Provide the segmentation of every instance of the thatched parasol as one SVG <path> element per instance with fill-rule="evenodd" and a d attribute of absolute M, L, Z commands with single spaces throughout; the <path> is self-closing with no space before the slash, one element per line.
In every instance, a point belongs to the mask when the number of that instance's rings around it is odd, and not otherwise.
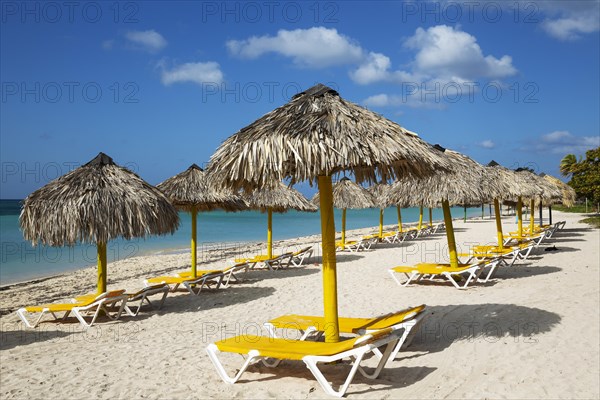
<path fill-rule="evenodd" d="M 177 229 L 179 221 L 177 212 L 168 200 L 161 192 L 127 169 L 116 165 L 110 157 L 100 152 L 93 160 L 42 187 L 29 195 L 24 201 L 20 219 L 20 225 L 26 240 L 30 240 L 34 246 L 39 242 L 45 245 L 56 246 L 73 245 L 79 242 L 96 243 L 98 256 L 98 293 L 106 292 L 106 245 L 108 241 L 118 237 L 129 239 L 150 235 L 172 233 Z"/>
<path fill-rule="evenodd" d="M 333 205 L 334 207 L 342 210 L 341 248 L 345 248 L 346 241 L 346 237 L 345 233 L 346 229 L 346 213 L 347 209 L 361 209 L 374 207 L 373 198 L 367 190 L 361 186 L 353 182 L 348 177 L 344 177 L 332 186 Z M 310 201 L 315 205 L 320 204 L 320 195 L 318 191 Z"/>
<path fill-rule="evenodd" d="M 540 202 L 547 201 L 551 201 L 562 196 L 561 192 L 557 187 L 541 177 L 527 169 L 521 168 L 516 168 L 517 175 L 521 176 L 533 188 L 535 188 L 535 192 L 527 197 L 529 197 L 530 207 L 530 221 L 529 230 L 532 235 L 535 229 L 534 222 L 535 201 L 539 196 Z M 540 226 L 543 224 L 540 221 Z"/>
<path fill-rule="evenodd" d="M 576 197 L 576 193 L 574 189 L 570 186 L 559 179 L 553 176 L 546 174 L 540 174 L 542 177 L 552 184 L 553 184 L 561 191 L 562 195 L 560 201 L 564 206 L 568 207 L 572 207 L 575 203 Z M 549 224 L 552 225 L 552 202 L 548 202 L 549 220 Z"/>
<path fill-rule="evenodd" d="M 351 171 L 359 184 L 406 175 L 425 176 L 448 166 L 445 160 L 434 152 L 432 148 L 415 134 L 373 112 L 341 98 L 335 90 L 319 84 L 293 97 L 290 102 L 272 111 L 230 137 L 219 147 L 211 159 L 210 168 L 222 177 L 225 185 L 237 188 L 253 189 L 275 181 L 289 179 L 293 182 L 306 180 L 319 182 L 323 255 L 324 305 L 325 322 L 332 328 L 326 334 L 326 341 L 338 341 L 339 337 L 337 306 L 335 231 L 332 215 L 333 209 L 331 176 L 341 171 Z"/>
<path fill-rule="evenodd" d="M 379 183 L 367 188 L 373 197 L 375 206 L 379 208 L 379 231 L 378 235 L 380 240 L 383 236 L 383 225 L 384 209 L 391 205 L 387 198 L 387 192 L 389 191 L 390 185 L 383 183 Z"/>
<path fill-rule="evenodd" d="M 494 204 L 496 217 L 496 221 L 498 241 L 498 248 L 503 249 L 503 235 L 500 214 L 499 199 L 513 203 L 516 201 L 516 209 L 518 221 L 518 235 L 523 236 L 522 217 L 522 201 L 523 197 L 534 197 L 542 191 L 537 185 L 530 182 L 524 174 L 520 174 L 513 170 L 508 169 L 500 165 L 496 161 L 492 160 L 488 164 L 486 168 L 488 174 L 496 183 L 500 190 L 494 198 Z"/>
<path fill-rule="evenodd" d="M 209 211 L 218 209 L 222 209 L 226 211 L 236 211 L 247 209 L 247 206 L 241 198 L 235 194 L 229 189 L 224 189 L 216 185 L 210 180 L 208 175 L 196 164 L 192 164 L 188 169 L 164 181 L 157 186 L 169 199 L 174 206 L 179 210 L 191 213 L 192 228 L 191 237 L 191 275 L 196 278 L 197 265 L 196 246 L 197 222 L 197 211 Z"/>
<path fill-rule="evenodd" d="M 488 177 L 483 166 L 463 154 L 435 145 L 436 149 L 447 158 L 451 166 L 449 172 L 428 177 L 420 180 L 416 180 L 411 178 L 399 180 L 392 185 L 388 192 L 387 201 L 393 204 L 404 202 L 410 199 L 413 205 L 435 207 L 441 203 L 443 211 L 450 257 L 450 264 L 454 267 L 458 267 L 458 262 L 450 205 L 463 204 L 480 204 L 491 199 L 500 190 Z"/>
<path fill-rule="evenodd" d="M 300 211 L 313 212 L 317 212 L 317 207 L 310 203 L 301 193 L 279 181 L 273 185 L 253 191 L 246 199 L 250 208 L 258 209 L 262 212 L 267 212 L 268 216 L 267 251 L 266 258 L 270 259 L 273 258 L 272 249 L 272 212 L 283 213 L 290 209 L 294 209 Z"/>

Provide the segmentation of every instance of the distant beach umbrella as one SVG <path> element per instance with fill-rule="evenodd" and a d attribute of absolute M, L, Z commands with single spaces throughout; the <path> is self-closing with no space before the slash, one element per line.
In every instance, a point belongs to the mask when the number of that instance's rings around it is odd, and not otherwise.
<path fill-rule="evenodd" d="M 346 213 L 347 209 L 358 209 L 371 208 L 375 206 L 371 194 L 363 187 L 353 182 L 348 177 L 344 177 L 332 186 L 333 207 L 343 210 L 342 211 L 342 219 L 341 240 L 342 248 L 345 248 L 346 238 Z M 315 205 L 320 205 L 320 194 L 318 191 L 310 201 Z"/>
<path fill-rule="evenodd" d="M 192 164 L 188 169 L 164 181 L 157 186 L 169 199 L 174 206 L 179 210 L 191 213 L 191 275 L 196 278 L 197 266 L 197 246 L 196 242 L 197 236 L 197 213 L 200 211 L 208 211 L 220 209 L 227 211 L 240 211 L 248 208 L 244 201 L 230 189 L 226 189 L 212 183 L 209 176 L 196 164 Z"/>
<path fill-rule="evenodd" d="M 435 145 L 436 149 L 447 158 L 450 165 L 448 172 L 430 176 L 420 180 L 409 178 L 401 179 L 391 185 L 388 194 L 387 202 L 394 204 L 410 201 L 411 205 L 425 206 L 433 208 L 441 204 L 444 216 L 451 266 L 458 267 L 458 261 L 450 205 L 463 204 L 478 204 L 491 200 L 499 189 L 494 183 L 488 179 L 483 166 L 463 154 Z"/>
<path fill-rule="evenodd" d="M 253 191 L 246 199 L 250 208 L 257 209 L 268 214 L 267 247 L 267 259 L 273 258 L 272 247 L 273 247 L 272 232 L 272 212 L 283 213 L 291 209 L 307 212 L 317 212 L 317 207 L 312 204 L 298 191 L 279 181 L 271 185 Z"/>
<path fill-rule="evenodd" d="M 289 179 L 293 182 L 304 181 L 317 182 L 319 188 L 321 217 L 323 255 L 324 305 L 325 323 L 332 328 L 326 332 L 326 340 L 332 343 L 339 340 L 337 301 L 335 230 L 333 221 L 332 176 L 343 171 L 350 171 L 358 183 L 370 183 L 406 175 L 425 176 L 447 166 L 445 160 L 415 134 L 373 112 L 341 98 L 336 91 L 326 86 L 319 84 L 295 96 L 286 104 L 270 112 L 225 140 L 212 157 L 210 166 L 227 186 L 249 190 L 266 186 L 269 182 Z"/>
<path fill-rule="evenodd" d="M 499 248 L 503 248 L 503 236 L 499 203 L 499 199 L 512 204 L 516 204 L 516 210 L 518 221 L 518 236 L 523 236 L 522 215 L 522 204 L 523 198 L 534 197 L 541 193 L 541 189 L 536 185 L 527 180 L 525 175 L 519 174 L 515 171 L 504 167 L 492 159 L 487 165 L 486 168 L 488 175 L 496 184 L 500 190 L 495 193 L 494 200 L 494 208 L 495 208 L 498 244 Z"/>
<path fill-rule="evenodd" d="M 571 207 L 575 204 L 576 198 L 576 193 L 574 189 L 570 186 L 559 179 L 553 176 L 546 174 L 540 174 L 544 179 L 558 187 L 562 194 L 559 202 L 563 204 L 566 207 Z M 549 215 L 549 224 L 552 225 L 552 204 L 556 204 L 556 202 L 547 202 L 548 209 Z"/>
<path fill-rule="evenodd" d="M 98 258 L 98 294 L 106 291 L 106 269 L 107 265 L 106 246 L 108 241 L 120 237 L 127 239 L 172 233 L 177 229 L 179 222 L 177 211 L 160 191 L 146 182 L 128 169 L 116 165 L 110 157 L 100 152 L 93 160 L 55 180 L 30 194 L 24 201 L 20 217 L 20 225 L 26 240 L 30 240 L 34 246 L 39 242 L 45 245 L 55 246 L 74 245 L 79 242 L 96 243 Z"/>
<path fill-rule="evenodd" d="M 557 187 L 541 177 L 527 169 L 522 168 L 518 168 L 514 171 L 527 182 L 529 186 L 535 190 L 533 194 L 527 196 L 530 204 L 530 221 L 529 230 L 532 235 L 534 231 L 535 202 L 538 198 L 542 201 L 551 201 L 562 196 L 561 192 Z"/>
<path fill-rule="evenodd" d="M 368 190 L 371 194 L 374 200 L 375 206 L 379 208 L 379 231 L 378 235 L 381 240 L 383 233 L 383 223 L 384 209 L 393 204 L 389 202 L 387 196 L 387 192 L 389 191 L 390 185 L 383 183 L 378 183 L 368 188 Z"/>

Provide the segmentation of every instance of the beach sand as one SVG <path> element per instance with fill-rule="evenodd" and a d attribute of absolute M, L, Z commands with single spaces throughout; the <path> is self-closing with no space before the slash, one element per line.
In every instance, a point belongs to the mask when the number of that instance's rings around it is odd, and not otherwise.
<path fill-rule="evenodd" d="M 600 232 L 578 222 L 582 215 L 554 212 L 554 221 L 566 220 L 568 225 L 543 244 L 525 263 L 499 270 L 495 280 L 460 291 L 448 284 L 399 287 L 386 272 L 390 267 L 425 261 L 447 261 L 444 233 L 398 245 L 382 245 L 362 253 L 338 253 L 338 291 L 340 316 L 367 317 L 427 303 L 427 318 L 410 346 L 385 368 L 378 380 L 370 381 L 357 374 L 348 391 L 347 398 L 600 398 L 600 325 L 598 307 L 600 300 L 599 252 Z M 182 292 L 169 295 L 162 310 L 143 312 L 137 317 L 101 323 L 85 331 L 73 319 L 66 323 L 44 323 L 33 331 L 22 326 L 14 311 L 21 306 L 57 301 L 94 290 L 96 280 L 94 267 L 27 285 L 15 285 L 0 292 L 1 326 L 0 357 L 0 398 L 58 398 L 63 399 L 96 398 L 323 398 L 327 396 L 302 362 L 284 362 L 273 370 L 259 364 L 250 368 L 239 383 L 230 386 L 221 381 L 204 350 L 209 343 L 238 334 L 262 332 L 262 323 L 285 313 L 322 315 L 322 284 L 319 261 L 319 235 L 295 241 L 276 242 L 276 249 L 296 248 L 305 243 L 314 243 L 316 255 L 306 267 L 275 271 L 249 271 L 242 282 L 226 289 L 208 290 L 195 297 Z M 183 270 L 189 263 L 189 253 L 131 258 L 108 265 L 109 288 L 140 289 L 143 278 Z M 465 251 L 469 244 L 494 242 L 495 221 L 487 220 L 455 221 L 457 244 Z M 222 250 L 204 256 L 210 263 L 202 263 L 199 268 L 224 266 L 233 254 Z M 346 365 L 325 365 L 326 376 L 337 383 L 349 372 Z M 224 357 L 232 372 L 242 364 L 241 357 Z M 505 232 L 517 229 L 513 216 L 502 219 Z M 247 249 L 235 249 L 252 254 L 262 248 L 260 244 Z M 350 237 L 359 235 L 370 229 L 350 232 Z M 558 251 L 543 251 L 554 245 Z"/>

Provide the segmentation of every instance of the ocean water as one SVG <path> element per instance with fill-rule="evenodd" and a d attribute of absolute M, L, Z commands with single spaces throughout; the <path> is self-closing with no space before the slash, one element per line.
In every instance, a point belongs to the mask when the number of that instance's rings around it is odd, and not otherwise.
<path fill-rule="evenodd" d="M 35 247 L 24 239 L 18 223 L 21 205 L 20 200 L 0 200 L 0 286 L 21 281 L 54 275 L 96 264 L 96 244 L 80 244 L 69 247 L 52 247 L 39 245 Z M 235 213 L 228 213 L 220 211 L 198 213 L 197 236 L 198 246 L 202 248 L 227 247 L 252 242 L 266 242 L 267 215 L 256 211 L 247 211 Z M 180 212 L 180 227 L 173 235 L 159 236 L 130 240 L 117 239 L 107 243 L 107 258 L 109 263 L 118 260 L 134 256 L 162 253 L 189 251 L 191 231 L 191 223 L 190 214 Z M 320 233 L 320 213 L 305 213 L 290 211 L 282 214 L 274 213 L 273 218 L 273 241 Z M 375 209 L 347 210 L 346 230 L 379 226 L 379 210 Z M 402 209 L 403 224 L 418 221 L 419 212 L 418 208 Z M 384 211 L 384 224 L 397 224 L 397 215 L 395 207 Z M 341 210 L 335 209 L 335 222 L 338 232 L 341 226 Z M 453 217 L 458 218 L 464 215 L 463 207 L 452 208 Z M 468 216 L 476 216 L 481 214 L 481 208 L 468 208 L 467 212 Z M 443 216 L 441 209 L 433 209 L 433 220 L 441 220 Z M 424 211 L 424 220 L 428 222 L 428 212 Z"/>

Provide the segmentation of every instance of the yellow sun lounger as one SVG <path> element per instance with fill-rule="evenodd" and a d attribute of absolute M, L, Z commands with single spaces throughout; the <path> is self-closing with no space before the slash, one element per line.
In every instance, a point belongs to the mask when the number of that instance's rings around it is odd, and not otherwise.
<path fill-rule="evenodd" d="M 223 276 L 223 279 L 217 287 L 218 288 L 221 286 L 225 288 L 229 287 L 230 281 L 239 282 L 240 280 L 235 274 L 242 271 L 246 272 L 249 267 L 249 263 L 243 262 L 228 267 L 220 270 L 197 270 L 196 274 L 199 276 L 206 274 L 211 274 L 216 276 L 216 271 L 220 272 Z M 178 273 L 179 277 L 187 278 L 191 278 L 191 272 L 190 270 Z"/>
<path fill-rule="evenodd" d="M 459 268 L 453 268 L 448 264 L 420 263 L 413 266 L 400 266 L 392 268 L 388 271 L 394 280 L 401 286 L 406 286 L 413 282 L 418 282 L 424 279 L 432 280 L 438 277 L 443 277 L 447 279 L 458 289 L 465 289 L 473 280 L 477 281 L 483 270 L 487 267 L 495 268 L 498 262 L 498 259 L 485 259 L 472 264 L 459 264 Z M 466 277 L 464 284 L 460 285 L 457 276 Z M 402 281 L 397 277 L 401 274 L 405 276 L 406 280 Z"/>
<path fill-rule="evenodd" d="M 403 331 L 389 328 L 354 338 L 332 343 L 295 340 L 249 335 L 242 335 L 233 337 L 210 344 L 206 350 L 220 377 L 227 383 L 232 384 L 238 381 L 249 365 L 262 360 L 265 365 L 273 366 L 264 359 L 288 360 L 303 361 L 327 394 L 338 397 L 343 396 L 357 371 L 367 378 L 374 379 L 378 376 L 388 360 L 397 342 L 402 335 Z M 352 366 L 350 372 L 342 385 L 336 391 L 318 367 L 318 363 L 332 363 L 346 358 L 350 359 Z M 229 376 L 218 356 L 219 353 L 236 353 L 247 357 L 243 365 L 233 377 Z M 367 373 L 360 365 L 365 355 L 382 346 L 386 346 L 378 365 L 372 373 Z M 346 366 L 341 364 L 332 367 L 338 369 Z"/>
<path fill-rule="evenodd" d="M 99 295 L 86 295 L 75 298 L 71 303 L 59 303 L 25 307 L 17 310 L 17 314 L 27 327 L 32 328 L 37 327 L 46 313 L 51 313 L 55 320 L 65 320 L 72 312 L 84 328 L 92 326 L 96 320 L 101 311 L 111 320 L 115 320 L 119 318 L 123 311 L 128 297 L 125 293 L 125 290 L 117 290 L 103 293 Z M 39 317 L 34 322 L 30 322 L 26 316 L 30 313 L 40 313 Z M 93 312 L 89 323 L 84 317 Z M 56 314 L 61 312 L 65 314 L 61 318 Z M 110 310 L 117 310 L 111 314 Z"/>
<path fill-rule="evenodd" d="M 147 279 L 143 282 L 145 286 L 150 286 L 156 284 L 166 284 L 170 286 L 172 292 L 176 291 L 181 284 L 187 289 L 190 294 L 198 295 L 204 287 L 216 282 L 218 289 L 225 275 L 219 270 L 210 270 L 208 271 L 200 271 L 195 278 L 188 276 L 184 277 L 178 276 L 161 276 Z"/>
<path fill-rule="evenodd" d="M 154 306 L 148 297 L 157 294 L 163 294 L 158 304 L 157 309 L 161 309 L 170 289 L 169 284 L 157 284 L 155 285 L 147 286 L 140 290 L 134 293 L 127 293 L 128 298 L 127 303 L 125 306 L 125 312 L 131 316 L 137 316 L 141 309 L 145 302 L 152 308 Z M 139 303 L 136 307 L 132 303 L 139 302 Z"/>
<path fill-rule="evenodd" d="M 236 263 L 245 263 L 249 264 L 249 269 L 254 269 L 257 264 L 262 264 L 272 271 L 284 267 L 288 265 L 292 257 L 293 253 L 291 252 L 287 252 L 278 256 L 270 257 L 267 255 L 256 255 L 252 257 L 246 258 L 238 258 L 233 261 Z"/>
<path fill-rule="evenodd" d="M 419 305 L 421 306 L 408 308 L 397 312 L 383 315 L 373 318 L 346 318 L 342 317 L 338 318 L 339 328 L 339 332 L 359 335 L 363 335 L 381 329 L 392 328 L 396 330 L 403 329 L 404 332 L 390 356 L 390 360 L 394 359 L 404 343 L 409 344 L 411 340 L 407 340 L 413 328 L 419 324 L 424 316 L 425 305 Z M 316 334 L 315 339 L 319 339 L 325 332 L 328 328 L 323 317 L 319 316 L 310 316 L 290 314 L 281 316 L 271 320 L 264 325 L 272 337 L 277 337 L 276 329 L 290 329 L 299 330 L 301 334 L 300 340 L 305 340 L 311 335 Z M 375 354 L 379 357 L 383 356 L 378 350 L 374 350 Z"/>
<path fill-rule="evenodd" d="M 302 266 L 305 259 L 309 259 L 312 256 L 313 252 L 313 246 L 308 246 L 306 247 L 301 249 L 297 251 L 292 253 L 289 264 L 291 264 L 295 266 Z"/>

